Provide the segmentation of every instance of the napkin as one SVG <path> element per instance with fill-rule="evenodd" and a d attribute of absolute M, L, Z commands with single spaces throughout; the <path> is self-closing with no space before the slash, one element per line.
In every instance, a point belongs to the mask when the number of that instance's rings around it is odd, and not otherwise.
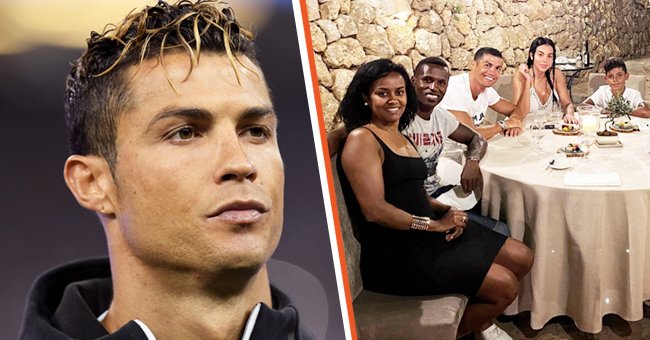
<path fill-rule="evenodd" d="M 617 173 L 585 173 L 569 172 L 564 175 L 564 185 L 569 186 L 621 186 L 620 177 Z"/>
<path fill-rule="evenodd" d="M 465 193 L 460 185 L 459 185 L 437 197 L 436 200 L 442 203 L 456 208 L 462 210 L 468 210 L 474 207 L 480 199 L 481 195 L 480 191 L 476 190 L 468 194 Z"/>
<path fill-rule="evenodd" d="M 441 186 L 448 185 L 454 185 L 453 189 L 450 190 L 435 198 L 440 202 L 462 210 L 468 210 L 475 206 L 478 201 L 481 197 L 481 193 L 478 191 L 474 191 L 468 194 L 464 193 L 460 185 L 460 177 L 463 168 L 462 165 L 446 157 L 440 157 L 439 162 L 436 169 L 439 176 Z"/>

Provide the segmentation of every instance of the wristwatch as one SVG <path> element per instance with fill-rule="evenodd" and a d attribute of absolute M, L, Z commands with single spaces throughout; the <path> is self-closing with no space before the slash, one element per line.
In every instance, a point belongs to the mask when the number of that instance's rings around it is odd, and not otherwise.
<path fill-rule="evenodd" d="M 501 129 L 503 131 L 507 129 L 507 126 L 504 120 L 500 120 L 496 122 L 497 124 Z"/>
<path fill-rule="evenodd" d="M 466 159 L 469 161 L 473 161 L 480 162 L 480 157 L 476 156 L 471 156 Z"/>

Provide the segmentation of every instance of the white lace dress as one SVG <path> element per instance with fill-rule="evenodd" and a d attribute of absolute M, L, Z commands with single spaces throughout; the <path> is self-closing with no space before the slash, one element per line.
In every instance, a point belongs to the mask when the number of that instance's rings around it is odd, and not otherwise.
<path fill-rule="evenodd" d="M 556 111 L 553 109 L 559 110 L 559 97 L 555 89 L 553 92 L 558 101 L 554 106 L 553 100 L 553 96 L 548 97 L 545 103 L 542 103 L 534 88 L 531 85 L 530 92 L 530 103 L 529 112 L 534 113 L 532 112 L 543 111 L 551 112 Z"/>

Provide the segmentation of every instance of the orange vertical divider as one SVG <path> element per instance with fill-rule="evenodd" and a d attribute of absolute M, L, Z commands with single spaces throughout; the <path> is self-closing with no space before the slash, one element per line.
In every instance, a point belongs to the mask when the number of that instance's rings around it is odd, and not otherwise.
<path fill-rule="evenodd" d="M 341 273 L 344 283 L 344 289 L 350 327 L 350 332 L 354 340 L 358 339 L 351 295 L 343 244 L 342 234 L 338 212 L 331 165 L 329 154 L 329 149 L 327 143 L 324 117 L 318 83 L 318 76 L 316 71 L 315 60 L 309 25 L 306 0 L 299 0 L 301 5 L 301 14 L 306 43 L 307 52 L 312 80 L 312 88 L 314 92 L 315 103 L 320 132 L 321 141 L 321 145 L 324 151 L 324 160 L 328 183 L 328 188 L 330 195 L 330 199 L 335 227 L 335 231 L 341 269 Z"/>

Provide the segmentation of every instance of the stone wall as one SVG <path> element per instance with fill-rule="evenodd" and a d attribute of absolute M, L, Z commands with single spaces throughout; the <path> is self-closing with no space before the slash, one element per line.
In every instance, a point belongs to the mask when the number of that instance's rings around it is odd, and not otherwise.
<path fill-rule="evenodd" d="M 419 60 L 427 56 L 441 56 L 447 59 L 455 70 L 468 69 L 474 53 L 480 47 L 490 46 L 502 51 L 507 67 L 504 73 L 513 73 L 518 64 L 525 62 L 529 44 L 536 36 L 547 36 L 555 41 L 558 54 L 573 57 L 584 48 L 584 41 L 588 39 L 592 59 L 601 65 L 606 57 L 616 56 L 628 59 L 650 54 L 650 10 L 643 8 L 634 0 L 523 0 L 409 0 L 412 10 L 407 20 L 386 17 L 381 0 L 306 0 L 323 108 L 328 128 L 355 70 L 364 62 L 380 58 L 388 58 L 405 66 L 410 73 Z"/>

